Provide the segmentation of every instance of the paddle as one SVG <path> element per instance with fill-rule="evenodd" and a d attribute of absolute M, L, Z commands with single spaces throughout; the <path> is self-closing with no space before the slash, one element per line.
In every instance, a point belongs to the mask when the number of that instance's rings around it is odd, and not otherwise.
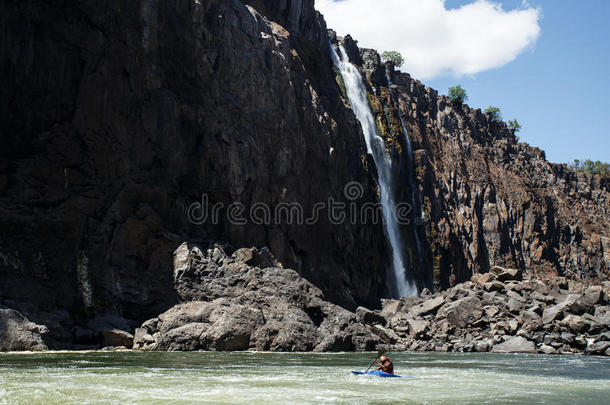
<path fill-rule="evenodd" d="M 374 360 L 369 366 L 366 370 L 365 372 L 366 374 L 369 370 L 375 363 L 377 359 L 378 358 L 386 352 L 386 350 L 384 349 L 380 349 L 382 350 L 379 350 Z"/>

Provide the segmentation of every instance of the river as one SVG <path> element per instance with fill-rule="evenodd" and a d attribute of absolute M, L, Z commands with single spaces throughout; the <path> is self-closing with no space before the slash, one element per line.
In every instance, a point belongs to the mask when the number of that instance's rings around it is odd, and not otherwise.
<path fill-rule="evenodd" d="M 603 404 L 610 398 L 610 359 L 601 357 L 493 354 L 407 353 L 391 354 L 396 373 L 411 377 L 390 379 L 351 375 L 350 370 L 366 368 L 374 353 L 304 354 L 233 352 L 50 352 L 46 353 L 0 353 L 0 404 L 135 404 L 242 403 L 246 404 L 293 403 L 395 404 L 524 403 Z"/>

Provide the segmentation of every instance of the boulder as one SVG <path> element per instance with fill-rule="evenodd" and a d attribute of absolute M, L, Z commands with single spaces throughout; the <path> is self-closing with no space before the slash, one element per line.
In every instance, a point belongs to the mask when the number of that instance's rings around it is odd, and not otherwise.
<path fill-rule="evenodd" d="M 573 334 L 568 332 L 562 332 L 561 335 L 561 341 L 569 345 L 575 344 L 574 343 L 576 335 Z"/>
<path fill-rule="evenodd" d="M 570 313 L 579 315 L 584 313 L 590 310 L 592 306 L 587 304 L 586 300 L 583 299 L 583 295 L 579 294 L 568 294 L 563 301 L 559 301 L 558 305 L 565 311 Z"/>
<path fill-rule="evenodd" d="M 558 347 L 562 345 L 560 341 L 560 334 L 558 333 L 549 333 L 545 335 L 543 340 L 544 344 L 550 345 Z"/>
<path fill-rule="evenodd" d="M 511 298 L 519 302 L 520 303 L 525 303 L 527 300 L 519 293 L 513 290 L 510 290 L 510 289 L 506 291 L 506 295 L 510 298 Z"/>
<path fill-rule="evenodd" d="M 561 323 L 566 326 L 575 333 L 580 333 L 585 332 L 590 328 L 590 323 L 586 321 L 581 317 L 576 315 L 570 315 L 565 316 Z"/>
<path fill-rule="evenodd" d="M 497 353 L 536 353 L 536 348 L 535 343 L 523 337 L 519 336 L 515 336 L 510 338 L 502 343 L 494 345 L 491 351 Z"/>
<path fill-rule="evenodd" d="M 407 319 L 407 323 L 409 330 L 409 335 L 414 338 L 418 338 L 424 336 L 429 325 L 429 322 L 423 320 Z"/>
<path fill-rule="evenodd" d="M 485 315 L 490 318 L 494 318 L 500 311 L 500 310 L 496 305 L 492 305 L 485 308 Z"/>
<path fill-rule="evenodd" d="M 46 326 L 33 323 L 21 313 L 15 310 L 9 309 L 0 309 L 0 351 L 40 351 L 49 350 L 44 340 L 45 335 L 49 332 Z"/>
<path fill-rule="evenodd" d="M 531 293 L 530 297 L 531 299 L 545 303 L 553 303 L 555 302 L 555 298 L 549 295 L 546 295 L 541 293 L 537 291 L 535 291 Z"/>
<path fill-rule="evenodd" d="M 587 288 L 584 293 L 582 299 L 582 303 L 587 306 L 591 307 L 597 304 L 602 302 L 603 298 L 603 291 L 601 286 L 592 286 Z"/>
<path fill-rule="evenodd" d="M 104 330 L 101 332 L 103 337 L 103 346 L 121 346 L 125 347 L 129 349 L 133 347 L 133 343 L 134 339 L 133 335 L 125 331 L 117 329 L 111 329 L 107 330 Z"/>
<path fill-rule="evenodd" d="M 201 342 L 201 337 L 207 329 L 208 325 L 204 323 L 191 322 L 169 330 L 159 334 L 154 344 L 155 345 L 150 347 L 155 350 L 174 351 L 182 351 L 205 350 L 209 347 L 205 346 L 205 342 Z"/>
<path fill-rule="evenodd" d="M 544 308 L 543 304 L 536 303 L 528 308 L 526 310 L 534 313 L 540 316 L 543 314 Z"/>
<path fill-rule="evenodd" d="M 385 326 L 387 322 L 386 318 L 380 314 L 361 306 L 356 309 L 356 318 L 360 321 L 368 325 L 378 325 Z"/>
<path fill-rule="evenodd" d="M 189 268 L 175 273 L 175 286 L 182 298 L 191 301 L 176 305 L 158 316 L 143 323 L 136 334 L 134 348 L 142 350 L 210 350 L 225 351 L 248 350 L 291 351 L 313 351 L 372 350 L 385 342 L 366 325 L 386 325 L 386 318 L 361 306 L 356 314 L 323 300 L 322 292 L 292 270 L 279 267 L 265 267 L 273 260 L 270 256 L 262 255 L 260 251 L 240 249 L 231 256 L 224 255 L 220 248 L 209 249 L 205 253 L 192 247 L 187 255 L 197 258 L 189 261 Z M 254 253 L 265 258 L 252 263 Z"/>
<path fill-rule="evenodd" d="M 593 318 L 596 323 L 605 327 L 606 328 L 610 328 L 610 307 L 597 307 L 595 313 L 594 318 Z"/>
<path fill-rule="evenodd" d="M 561 320 L 566 313 L 581 314 L 590 308 L 581 300 L 582 296 L 579 294 L 570 294 L 560 299 L 558 304 L 546 308 L 543 313 L 542 319 L 543 323 L 547 324 L 555 320 Z"/>
<path fill-rule="evenodd" d="M 563 317 L 563 308 L 559 305 L 555 305 L 544 309 L 542 317 L 542 321 L 544 324 L 548 324 L 554 321 Z"/>
<path fill-rule="evenodd" d="M 133 342 L 133 349 L 139 349 L 143 350 L 148 348 L 150 344 L 154 343 L 155 340 L 152 335 L 149 334 L 146 328 L 140 327 L 142 328 L 136 328 L 134 335 Z"/>
<path fill-rule="evenodd" d="M 494 280 L 483 284 L 483 288 L 487 291 L 496 291 L 501 292 L 505 290 L 504 284 L 500 281 Z"/>
<path fill-rule="evenodd" d="M 518 320 L 514 319 L 509 319 L 506 323 L 506 329 L 505 329 L 508 334 L 515 334 L 519 328 L 519 324 Z"/>
<path fill-rule="evenodd" d="M 518 269 L 513 269 L 505 268 L 498 266 L 492 266 L 489 272 L 496 276 L 495 278 L 499 281 L 521 280 L 522 278 L 522 271 Z"/>
<path fill-rule="evenodd" d="M 557 350 L 551 346 L 543 344 L 542 344 L 539 349 L 540 352 L 546 354 L 556 354 L 557 352 Z"/>
<path fill-rule="evenodd" d="M 508 299 L 507 306 L 508 311 L 514 314 L 517 314 L 522 311 L 523 307 L 523 303 L 522 302 L 511 297 L 511 298 Z"/>
<path fill-rule="evenodd" d="M 446 304 L 438 311 L 437 316 L 446 318 L 448 322 L 454 326 L 462 328 L 473 323 L 481 317 L 482 313 L 480 300 L 475 297 L 466 297 L 456 301 Z"/>
<path fill-rule="evenodd" d="M 389 299 L 387 300 L 382 300 L 382 308 L 381 315 L 386 316 L 390 316 L 399 312 L 400 312 L 403 306 L 403 302 L 401 300 Z"/>
<path fill-rule="evenodd" d="M 428 299 L 422 303 L 413 307 L 409 308 L 408 312 L 409 316 L 411 316 L 415 318 L 427 315 L 433 313 L 444 304 L 445 300 L 443 296 L 441 295 L 436 297 Z"/>
<path fill-rule="evenodd" d="M 538 332 L 542 330 L 543 329 L 543 325 L 540 319 L 529 319 L 531 320 L 524 321 L 522 325 L 521 329 L 526 332 Z"/>
<path fill-rule="evenodd" d="M 526 288 L 527 286 L 521 282 L 517 281 L 507 281 L 506 283 L 505 281 L 505 286 L 508 291 L 519 292 L 529 290 L 529 288 Z"/>
<path fill-rule="evenodd" d="M 496 279 L 496 278 L 495 274 L 491 273 L 484 273 L 478 277 L 477 282 L 480 284 L 484 284 L 492 281 Z"/>
<path fill-rule="evenodd" d="M 585 353 L 587 354 L 598 355 L 604 355 L 607 349 L 610 348 L 610 341 L 599 341 L 601 342 L 597 342 L 589 344 L 585 349 Z"/>
<path fill-rule="evenodd" d="M 485 352 L 489 351 L 491 345 L 490 342 L 485 340 L 486 341 L 477 341 L 474 345 L 474 350 L 477 352 Z"/>
<path fill-rule="evenodd" d="M 232 257 L 238 262 L 242 262 L 249 266 L 265 268 L 266 267 L 278 267 L 279 263 L 274 257 L 268 248 L 262 248 L 260 251 L 256 248 L 241 248 L 234 252 Z"/>
<path fill-rule="evenodd" d="M 371 325 L 370 328 L 371 332 L 378 336 L 387 344 L 394 344 L 398 342 L 401 338 L 391 329 L 387 328 L 377 325 Z"/>
<path fill-rule="evenodd" d="M 520 313 L 520 318 L 522 322 L 522 323 L 533 322 L 539 322 L 541 318 L 540 317 L 536 312 L 528 310 L 527 310 Z"/>

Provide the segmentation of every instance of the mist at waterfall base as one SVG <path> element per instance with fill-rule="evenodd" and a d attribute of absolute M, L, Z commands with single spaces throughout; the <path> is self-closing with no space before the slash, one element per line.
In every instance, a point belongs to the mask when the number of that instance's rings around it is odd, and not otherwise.
<path fill-rule="evenodd" d="M 340 58 L 331 44 L 331 53 L 335 64 L 342 76 L 350 104 L 354 113 L 361 124 L 364 135 L 368 153 L 372 155 L 377 168 L 382 210 L 384 217 L 385 229 L 392 251 L 392 274 L 394 278 L 394 287 L 397 297 L 417 295 L 417 289 L 415 285 L 408 281 L 406 271 L 403 249 L 403 243 L 398 223 L 394 214 L 395 205 L 394 198 L 394 192 L 392 188 L 391 170 L 392 160 L 386 156 L 384 140 L 377 133 L 375 121 L 369 105 L 365 87 L 358 69 L 351 63 L 344 48 L 339 44 Z"/>
<path fill-rule="evenodd" d="M 50 352 L 46 353 L 0 353 L 0 404 L 199 404 L 203 403 L 224 404 L 318 404 L 329 403 L 350 404 L 393 403 L 475 404 L 496 403 L 529 404 L 547 403 L 562 404 L 603 404 L 610 396 L 610 359 L 602 357 L 495 354 L 487 353 L 390 353 L 396 373 L 412 377 L 387 379 L 370 376 L 354 376 L 349 370 L 365 370 L 375 353 L 354 353 L 318 354 L 314 353 L 190 352 Z"/>

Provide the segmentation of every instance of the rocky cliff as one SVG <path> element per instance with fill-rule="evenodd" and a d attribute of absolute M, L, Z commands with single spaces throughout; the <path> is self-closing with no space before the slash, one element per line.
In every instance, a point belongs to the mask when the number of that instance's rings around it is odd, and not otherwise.
<path fill-rule="evenodd" d="M 344 202 L 343 187 L 354 180 L 362 186 L 361 204 L 376 200 L 376 172 L 367 155 L 357 121 L 342 101 L 334 80 L 325 23 L 310 1 L 261 1 L 215 0 L 78 2 L 31 0 L 1 3 L 0 76 L 4 84 L 0 104 L 3 148 L 0 153 L 0 296 L 6 305 L 27 312 L 37 322 L 55 316 L 55 311 L 66 310 L 70 318 L 64 322 L 79 322 L 104 312 L 139 320 L 152 317 L 179 301 L 172 284 L 171 252 L 186 239 L 206 246 L 209 240 L 225 240 L 233 246 L 268 246 L 278 258 L 323 289 L 328 298 L 349 308 L 363 302 L 372 305 L 386 293 L 387 247 L 380 224 L 331 223 L 326 214 L 311 224 L 277 218 L 273 209 L 280 203 L 299 203 L 307 219 L 315 204 L 332 198 Z M 271 207 L 271 217 L 259 224 L 249 219 L 244 225 L 229 217 L 231 203 L 243 204 L 247 214 L 256 202 Z M 216 219 L 212 219 L 212 208 L 221 208 Z M 203 222 L 203 211 L 208 208 L 210 217 Z"/>
<path fill-rule="evenodd" d="M 325 213 L 309 224 L 275 208 L 299 206 L 306 218 L 329 200 L 362 206 L 378 201 L 377 173 L 331 60 L 329 41 L 337 41 L 310 0 L 107 1 L 4 1 L 0 6 L 0 74 L 3 84 L 0 106 L 1 143 L 0 168 L 0 305 L 21 311 L 31 322 L 49 327 L 48 339 L 68 345 L 79 332 L 73 325 L 85 325 L 101 315 L 120 316 L 138 322 L 154 317 L 185 299 L 174 286 L 172 252 L 185 241 L 206 247 L 212 241 L 224 241 L 227 255 L 244 246 L 268 247 L 282 263 L 320 288 L 327 300 L 352 309 L 361 304 L 378 308 L 380 298 L 388 296 L 389 249 L 381 223 L 337 221 Z M 542 151 L 517 142 L 506 126 L 465 105 L 453 105 L 444 97 L 381 61 L 374 50 L 359 49 L 353 39 L 342 40 L 353 62 L 360 67 L 369 87 L 369 99 L 394 167 L 402 201 L 415 202 L 411 224 L 403 227 L 411 277 L 422 287 L 443 289 L 499 264 L 522 269 L 539 277 L 557 274 L 586 279 L 607 279 L 610 263 L 608 179 L 572 173 L 566 167 L 548 164 Z M 270 208 L 268 218 L 253 220 L 251 213 L 256 204 Z M 414 145 L 411 156 L 401 129 L 401 117 Z M 352 182 L 358 183 L 358 200 L 343 191 Z"/>
<path fill-rule="evenodd" d="M 413 190 L 418 196 L 413 224 L 403 230 L 410 240 L 407 248 L 412 257 L 411 261 L 421 285 L 437 289 L 443 289 L 469 279 L 472 274 L 487 272 L 495 265 L 521 269 L 539 278 L 561 275 L 593 282 L 608 279 L 610 272 L 610 178 L 573 172 L 566 165 L 549 164 L 543 151 L 519 141 L 504 122 L 494 122 L 492 117 L 466 105 L 452 103 L 449 99 L 406 74 L 395 70 L 391 63 L 381 63 L 378 53 L 370 49 L 358 49 L 356 42 L 349 36 L 335 40 L 343 44 L 352 62 L 359 66 L 368 83 L 371 106 L 377 117 L 378 131 L 385 138 L 388 151 L 395 163 L 395 178 L 402 183 L 402 201 L 409 201 Z M 415 233 L 423 236 L 425 247 L 423 258 L 417 258 L 414 240 Z M 408 146 L 401 128 L 401 118 L 411 141 L 412 156 L 408 156 Z M 416 177 L 415 190 L 409 187 L 408 177 L 413 171 Z"/>

